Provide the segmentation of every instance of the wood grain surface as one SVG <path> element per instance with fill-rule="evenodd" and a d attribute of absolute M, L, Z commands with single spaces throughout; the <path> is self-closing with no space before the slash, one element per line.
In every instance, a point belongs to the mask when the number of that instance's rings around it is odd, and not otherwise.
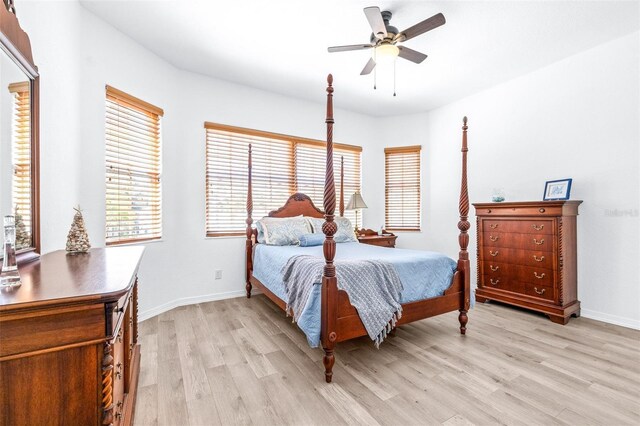
<path fill-rule="evenodd" d="M 261 294 L 249 299 L 238 298 L 178 308 L 141 323 L 142 360 L 135 420 L 136 425 L 329 424 L 405 425 L 570 424 L 632 425 L 640 423 L 640 332 L 583 318 L 575 319 L 564 327 L 550 322 L 542 315 L 493 303 L 479 305 L 472 311 L 473 321 L 466 336 L 461 336 L 454 325 L 457 311 L 402 326 L 376 350 L 368 337 L 343 342 L 334 367 L 335 377 L 331 385 L 318 380 L 318 370 L 322 365 L 323 350 L 309 348 L 304 335 L 281 310 Z"/>
<path fill-rule="evenodd" d="M 22 283 L 20 287 L 3 290 L 0 294 L 0 311 L 14 312 L 18 309 L 47 306 L 66 305 L 90 300 L 111 299 L 115 296 L 124 295 L 133 283 L 144 248 L 139 246 L 121 247 L 115 250 L 96 248 L 87 253 L 72 255 L 63 250 L 52 252 L 42 256 L 39 261 L 19 266 Z M 70 286 L 70 281 L 76 285 Z"/>

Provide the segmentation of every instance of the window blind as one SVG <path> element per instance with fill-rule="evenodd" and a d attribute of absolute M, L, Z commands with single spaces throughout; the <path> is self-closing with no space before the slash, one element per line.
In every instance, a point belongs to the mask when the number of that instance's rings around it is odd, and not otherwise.
<path fill-rule="evenodd" d="M 162 233 L 161 194 L 161 120 L 163 110 L 112 87 L 106 86 L 105 136 L 106 140 L 106 244 L 110 245 L 159 239 Z"/>
<path fill-rule="evenodd" d="M 404 147 L 385 148 L 385 229 L 390 230 L 419 231 L 421 224 L 421 171 L 420 162 L 421 146 L 408 146 Z"/>
<path fill-rule="evenodd" d="M 13 167 L 12 200 L 13 212 L 16 216 L 16 223 L 22 229 L 18 232 L 26 232 L 26 235 L 19 235 L 16 241 L 18 248 L 28 247 L 31 243 L 32 223 L 31 158 L 31 125 L 30 82 L 13 83 L 8 86 L 13 98 L 12 107 L 12 161 Z M 18 224 L 21 220 L 24 228 Z"/>
<path fill-rule="evenodd" d="M 252 144 L 252 178 L 253 218 L 260 218 L 284 204 L 291 194 L 298 192 L 307 194 L 318 208 L 322 209 L 325 173 L 326 143 L 321 141 L 212 123 L 205 123 L 206 137 L 206 236 L 221 236 L 244 235 L 246 226 L 247 169 L 248 145 Z M 360 188 L 360 147 L 338 144 L 334 144 L 334 164 L 337 189 L 339 185 L 340 155 L 345 156 L 345 204 L 352 192 Z"/>
<path fill-rule="evenodd" d="M 295 144 L 295 168 L 296 190 L 309 196 L 318 208 L 323 209 L 323 205 L 326 159 L 326 146 L 323 141 L 322 145 L 299 142 Z M 346 147 L 334 147 L 334 175 L 336 190 L 336 215 L 339 215 L 340 177 L 341 158 L 344 158 L 344 202 L 346 207 L 352 194 L 361 189 L 361 151 Z M 355 226 L 355 211 L 345 210 L 344 214 Z"/>

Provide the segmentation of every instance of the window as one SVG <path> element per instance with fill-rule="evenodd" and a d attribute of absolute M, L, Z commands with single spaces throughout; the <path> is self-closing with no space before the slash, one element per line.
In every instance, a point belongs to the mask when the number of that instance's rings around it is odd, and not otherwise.
<path fill-rule="evenodd" d="M 12 204 L 16 218 L 16 248 L 22 248 L 31 246 L 32 213 L 31 180 L 31 139 L 30 82 L 13 83 L 9 85 L 9 91 L 12 95 L 12 162 L 14 175 L 12 185 Z"/>
<path fill-rule="evenodd" d="M 283 205 L 292 193 L 301 192 L 309 196 L 317 207 L 322 210 L 325 174 L 326 143 L 321 141 L 205 122 L 206 136 L 206 236 L 244 235 L 246 224 L 247 170 L 248 146 L 252 144 L 252 176 L 253 218 L 262 218 L 270 211 Z M 339 196 L 340 178 L 340 161 L 343 156 L 345 175 L 344 190 L 345 204 L 353 192 L 360 189 L 360 161 L 361 147 L 334 143 L 334 167 L 337 197 Z M 344 212 L 352 221 L 355 216 L 353 212 Z M 339 197 L 335 209 L 338 214 Z"/>
<path fill-rule="evenodd" d="M 161 199 L 161 120 L 163 110 L 107 85 L 106 90 L 106 108 L 105 123 L 106 145 L 106 244 L 110 245 L 159 239 L 162 234 Z"/>
<path fill-rule="evenodd" d="M 421 173 L 420 162 L 421 146 L 409 146 L 403 147 L 385 148 L 385 229 L 389 230 L 412 231 L 419 231 L 421 223 L 421 207 L 420 202 L 421 192 L 420 183 Z"/>

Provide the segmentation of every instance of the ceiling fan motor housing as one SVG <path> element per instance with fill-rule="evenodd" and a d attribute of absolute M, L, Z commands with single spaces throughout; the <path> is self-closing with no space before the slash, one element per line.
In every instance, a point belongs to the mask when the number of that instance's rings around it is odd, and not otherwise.
<path fill-rule="evenodd" d="M 395 27 L 390 25 L 389 22 L 393 14 L 389 11 L 382 11 L 381 13 L 385 26 L 387 33 L 387 37 L 384 38 L 384 40 L 379 40 L 374 33 L 371 33 L 370 42 L 375 45 L 385 43 L 392 43 L 394 38 L 398 33 L 398 29 Z"/>

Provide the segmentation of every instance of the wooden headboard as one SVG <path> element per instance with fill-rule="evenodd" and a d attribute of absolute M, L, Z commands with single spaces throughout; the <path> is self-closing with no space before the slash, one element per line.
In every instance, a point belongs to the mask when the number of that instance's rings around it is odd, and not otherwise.
<path fill-rule="evenodd" d="M 269 212 L 268 216 L 280 218 L 300 216 L 300 215 L 318 218 L 324 218 L 324 212 L 317 208 L 312 201 L 309 196 L 302 193 L 295 193 L 289 197 L 285 204 L 280 208 Z"/>

